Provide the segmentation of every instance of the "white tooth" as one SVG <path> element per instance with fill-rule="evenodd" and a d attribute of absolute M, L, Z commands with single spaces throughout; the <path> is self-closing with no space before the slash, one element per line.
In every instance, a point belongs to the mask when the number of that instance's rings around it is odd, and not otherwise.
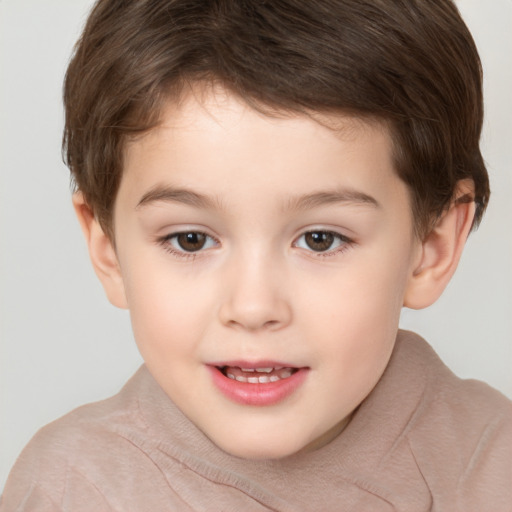
<path fill-rule="evenodd" d="M 292 375 L 292 371 L 289 369 L 285 369 L 280 372 L 280 378 L 283 379 L 290 377 Z"/>
<path fill-rule="evenodd" d="M 242 371 L 247 372 L 255 372 L 255 369 L 251 368 L 241 368 Z"/>
<path fill-rule="evenodd" d="M 279 380 L 280 380 L 280 376 L 279 378 L 277 375 L 273 375 L 269 377 L 270 382 L 275 382 Z"/>
<path fill-rule="evenodd" d="M 271 373 L 273 370 L 273 368 L 257 368 L 256 371 L 262 373 Z"/>
<path fill-rule="evenodd" d="M 260 376 L 259 378 L 258 376 L 259 383 L 269 383 L 271 381 L 269 376 Z"/>
<path fill-rule="evenodd" d="M 229 373 L 226 374 L 228 378 L 232 379 L 236 379 L 234 375 Z"/>
<path fill-rule="evenodd" d="M 247 382 L 247 379 L 245 377 L 241 376 L 236 376 L 235 379 L 240 382 Z"/>
<path fill-rule="evenodd" d="M 259 382 L 259 378 L 257 377 L 250 377 L 246 380 L 250 383 L 255 384 Z"/>

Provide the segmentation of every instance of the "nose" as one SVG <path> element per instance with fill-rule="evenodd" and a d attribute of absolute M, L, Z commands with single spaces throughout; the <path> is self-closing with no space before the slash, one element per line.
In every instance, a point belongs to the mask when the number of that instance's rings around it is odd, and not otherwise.
<path fill-rule="evenodd" d="M 280 269 L 275 259 L 255 256 L 248 256 L 230 267 L 223 285 L 223 298 L 219 311 L 219 316 L 221 323 L 227 326 L 252 331 L 281 329 L 289 324 L 292 318 L 292 311 L 291 304 L 288 298 L 288 290 L 284 273 Z"/>

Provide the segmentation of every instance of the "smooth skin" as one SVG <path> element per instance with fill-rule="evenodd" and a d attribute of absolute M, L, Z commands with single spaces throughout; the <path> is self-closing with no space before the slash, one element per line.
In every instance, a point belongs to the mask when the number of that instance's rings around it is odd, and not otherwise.
<path fill-rule="evenodd" d="M 381 124 L 346 116 L 322 116 L 321 122 L 305 115 L 264 115 L 220 87 L 198 88 L 178 103 L 168 102 L 160 126 L 126 144 L 123 176 L 113 212 L 115 246 L 103 231 L 79 191 L 73 201 L 88 244 L 92 263 L 112 304 L 129 309 L 136 341 L 150 373 L 185 415 L 224 451 L 245 458 L 278 458 L 324 446 L 343 430 L 355 409 L 380 379 L 394 347 L 401 307 L 423 308 L 437 300 L 454 272 L 474 216 L 474 203 L 453 203 L 424 241 L 416 237 L 408 189 L 393 170 L 389 132 Z M 208 364 L 237 360 L 252 361 L 273 360 L 308 369 L 304 382 L 287 399 L 270 406 L 248 406 L 231 401 L 214 386 Z M 471 183 L 460 182 L 455 199 L 471 191 Z"/>

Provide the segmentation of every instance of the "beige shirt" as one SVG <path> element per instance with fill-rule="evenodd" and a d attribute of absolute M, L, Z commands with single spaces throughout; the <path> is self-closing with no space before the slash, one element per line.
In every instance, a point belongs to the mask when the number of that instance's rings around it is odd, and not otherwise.
<path fill-rule="evenodd" d="M 503 512 L 512 510 L 512 403 L 499 393 L 481 382 L 459 380 L 447 369 L 426 342 L 413 333 L 400 332 L 390 363 L 376 387 L 358 409 L 346 429 L 331 443 L 313 452 L 271 461 L 253 461 L 236 458 L 220 450 L 177 409 L 143 366 L 117 395 L 107 400 L 81 407 L 39 431 L 20 456 L 8 480 L 0 507 L 1 512 L 111 511 L 122 512 L 212 511 L 235 512 L 267 511 L 298 512 L 310 511 Z"/>

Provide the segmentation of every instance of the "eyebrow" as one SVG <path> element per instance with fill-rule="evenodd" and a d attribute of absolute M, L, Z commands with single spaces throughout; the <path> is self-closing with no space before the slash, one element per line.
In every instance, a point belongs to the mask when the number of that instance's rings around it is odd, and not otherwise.
<path fill-rule="evenodd" d="M 170 186 L 157 185 L 144 194 L 134 209 L 139 209 L 152 203 L 159 202 L 176 202 L 203 209 L 214 209 L 220 206 L 220 201 L 217 200 L 209 196 L 183 188 L 177 188 Z"/>
<path fill-rule="evenodd" d="M 373 197 L 360 191 L 350 188 L 344 188 L 339 190 L 327 191 L 321 191 L 303 195 L 290 199 L 286 207 L 291 210 L 305 210 L 327 205 L 332 204 L 342 203 L 366 205 L 376 208 L 381 208 L 380 203 Z"/>
<path fill-rule="evenodd" d="M 380 208 L 380 203 L 373 197 L 367 194 L 357 190 L 349 188 L 339 190 L 314 192 L 290 198 L 287 203 L 285 210 L 306 210 L 331 204 L 344 203 L 366 205 L 376 208 Z M 144 194 L 137 204 L 136 209 L 149 205 L 156 202 L 174 202 L 183 204 L 202 209 L 221 209 L 221 202 L 216 198 L 183 188 L 177 188 L 170 186 L 157 185 Z"/>

